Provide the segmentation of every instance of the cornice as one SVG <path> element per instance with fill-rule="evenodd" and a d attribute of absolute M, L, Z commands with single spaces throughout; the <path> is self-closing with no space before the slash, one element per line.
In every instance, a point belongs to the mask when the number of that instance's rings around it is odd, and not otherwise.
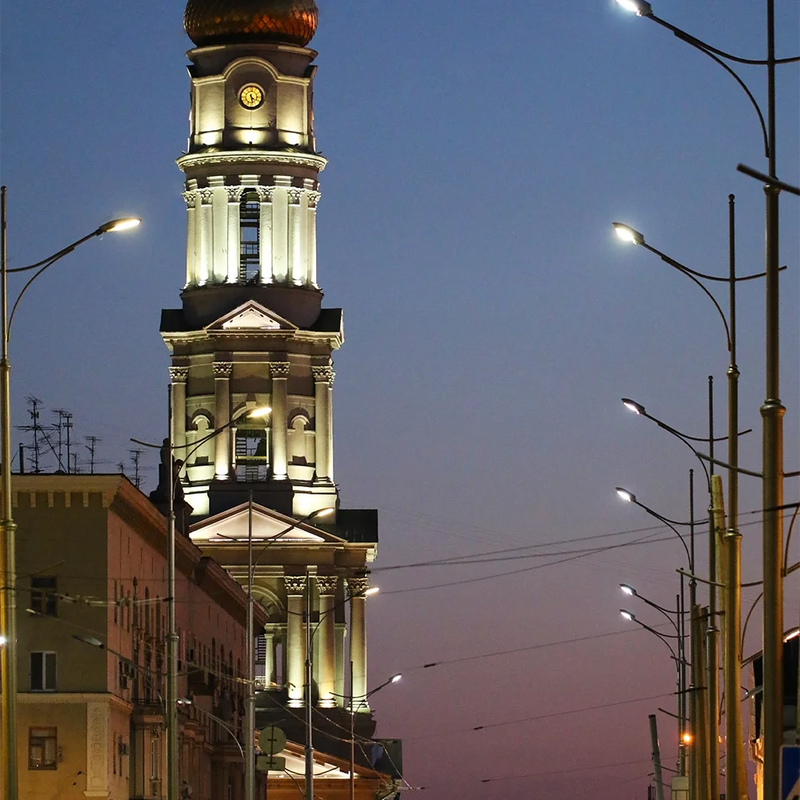
<path fill-rule="evenodd" d="M 249 331 L 241 329 L 227 331 L 202 329 L 194 331 L 161 332 L 162 338 L 167 342 L 187 342 L 207 341 L 223 339 L 227 340 L 246 339 L 260 339 L 269 338 L 287 340 L 294 340 L 300 342 L 327 342 L 334 351 L 342 346 L 343 338 L 339 333 L 323 332 L 303 330 L 281 330 Z"/>
<path fill-rule="evenodd" d="M 286 165 L 311 168 L 319 172 L 323 171 L 327 164 L 327 159 L 319 155 L 298 153 L 289 153 L 281 151 L 246 151 L 242 152 L 232 151 L 225 152 L 189 154 L 183 156 L 176 161 L 179 168 L 184 172 L 193 168 L 222 165 L 254 164 L 273 165 Z"/>

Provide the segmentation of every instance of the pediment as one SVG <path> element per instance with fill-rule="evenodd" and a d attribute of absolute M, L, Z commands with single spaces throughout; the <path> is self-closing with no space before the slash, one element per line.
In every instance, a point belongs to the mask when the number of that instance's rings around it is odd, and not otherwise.
<path fill-rule="evenodd" d="M 214 322 L 207 326 L 207 330 L 213 330 L 229 332 L 257 332 L 262 331 L 267 332 L 283 330 L 291 331 L 296 330 L 296 326 L 258 303 L 252 300 L 243 304 Z"/>
<path fill-rule="evenodd" d="M 252 541 L 257 545 L 268 540 L 277 544 L 300 545 L 344 545 L 345 540 L 318 528 L 309 522 L 304 523 L 254 503 L 252 510 Z M 250 525 L 248 504 L 244 503 L 234 508 L 192 525 L 190 529 L 190 539 L 197 544 L 233 545 L 247 541 Z"/>

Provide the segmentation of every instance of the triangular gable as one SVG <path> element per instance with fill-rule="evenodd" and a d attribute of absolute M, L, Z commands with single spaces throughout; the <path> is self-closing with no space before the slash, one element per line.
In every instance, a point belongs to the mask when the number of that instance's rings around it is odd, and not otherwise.
<path fill-rule="evenodd" d="M 296 326 L 253 300 L 250 300 L 235 309 L 207 326 L 206 330 L 237 331 L 263 331 L 296 330 Z"/>
<path fill-rule="evenodd" d="M 273 510 L 254 503 L 252 513 L 252 539 L 255 544 L 269 540 L 279 543 L 298 545 L 344 544 L 345 540 L 315 527 L 309 523 L 297 524 L 298 521 Z M 224 545 L 226 538 L 241 541 L 247 541 L 249 526 L 249 516 L 248 503 L 244 503 L 231 509 L 190 526 L 190 539 L 197 544 L 211 543 Z"/>

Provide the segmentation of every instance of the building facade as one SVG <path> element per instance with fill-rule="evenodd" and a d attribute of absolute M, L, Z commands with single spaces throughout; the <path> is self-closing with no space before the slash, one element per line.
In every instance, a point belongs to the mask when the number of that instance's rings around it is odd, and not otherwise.
<path fill-rule="evenodd" d="M 164 729 L 167 540 L 166 521 L 157 508 L 122 475 L 14 475 L 13 506 L 17 523 L 18 615 L 18 768 L 21 800 L 74 800 L 91 797 L 119 800 L 160 800 L 164 795 L 165 736 Z M 177 620 L 180 637 L 178 663 L 180 782 L 195 800 L 242 800 L 243 766 L 238 743 L 242 738 L 246 594 L 233 578 L 184 537 L 177 537 Z M 266 617 L 258 610 L 257 624 L 263 625 Z"/>
<path fill-rule="evenodd" d="M 316 52 L 308 47 L 318 25 L 315 0 L 188 0 L 184 16 L 185 30 L 195 46 L 188 52 L 191 100 L 188 148 L 177 162 L 185 177 L 183 197 L 187 207 L 187 249 L 181 307 L 162 311 L 161 333 L 171 355 L 172 428 L 186 502 L 190 505 L 189 535 L 197 546 L 252 592 L 267 621 L 256 642 L 257 728 L 279 723 L 293 747 L 314 738 L 315 770 L 328 777 L 315 786 L 316 795 L 332 798 L 345 790 L 332 763 L 349 762 L 348 732 L 353 721 L 359 797 L 394 797 L 400 770 L 399 744 L 376 748 L 375 723 L 368 700 L 366 612 L 369 566 L 377 553 L 377 511 L 342 508 L 334 479 L 333 422 L 333 354 L 344 342 L 341 308 L 325 308 L 317 262 L 316 220 L 321 198 L 319 175 L 327 164 L 315 140 L 313 96 Z M 271 788 L 292 777 L 272 772 L 267 775 Z M 312 731 L 304 724 L 307 706 L 314 706 Z M 254 418 L 250 413 L 268 407 L 272 412 Z M 380 757 L 382 773 L 369 773 Z"/>

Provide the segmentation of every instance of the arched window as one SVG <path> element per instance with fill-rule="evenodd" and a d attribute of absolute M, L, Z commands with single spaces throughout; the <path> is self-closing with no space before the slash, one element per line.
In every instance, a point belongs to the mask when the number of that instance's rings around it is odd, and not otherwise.
<path fill-rule="evenodd" d="M 239 283 L 257 283 L 260 275 L 259 265 L 260 239 L 260 205 L 258 192 L 254 190 L 245 190 L 242 195 L 240 203 L 240 250 Z"/>

